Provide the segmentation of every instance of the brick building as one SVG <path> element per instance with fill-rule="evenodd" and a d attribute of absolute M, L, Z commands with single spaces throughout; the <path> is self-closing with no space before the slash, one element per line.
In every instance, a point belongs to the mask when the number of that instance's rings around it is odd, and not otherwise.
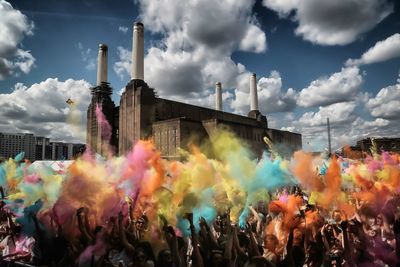
<path fill-rule="evenodd" d="M 200 143 L 208 139 L 217 128 L 228 128 L 248 144 L 257 157 L 266 147 L 262 137 L 267 136 L 275 143 L 283 145 L 286 149 L 286 155 L 302 148 L 302 139 L 301 134 L 269 128 L 266 116 L 262 115 L 258 108 L 256 77 L 254 73 L 250 78 L 250 107 L 248 116 L 244 116 L 222 111 L 222 92 L 220 83 L 216 83 L 216 109 L 211 109 L 161 98 L 157 96 L 154 89 L 149 87 L 144 80 L 144 45 L 143 24 L 135 22 L 133 33 L 132 67 L 131 80 L 126 86 L 121 96 L 119 107 L 116 107 L 111 98 L 111 90 L 107 81 L 107 46 L 102 44 L 99 47 L 97 84 L 92 90 L 92 99 L 87 112 L 87 143 L 92 149 L 101 154 L 105 152 L 103 148 L 106 141 L 104 130 L 97 121 L 96 112 L 96 105 L 101 108 L 112 129 L 112 133 L 110 141 L 112 147 L 121 155 L 130 150 L 135 142 L 142 139 L 153 138 L 157 147 L 165 158 L 179 158 L 178 148 L 187 148 L 188 143 Z"/>

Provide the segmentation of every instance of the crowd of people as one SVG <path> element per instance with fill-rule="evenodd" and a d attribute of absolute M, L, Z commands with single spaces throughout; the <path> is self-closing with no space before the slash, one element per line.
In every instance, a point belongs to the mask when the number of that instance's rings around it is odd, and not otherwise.
<path fill-rule="evenodd" d="M 259 199 L 240 208 L 250 211 L 239 218 L 233 215 L 234 205 L 225 209 L 218 208 L 213 220 L 196 215 L 196 210 L 186 212 L 180 215 L 185 223 L 170 220 L 171 216 L 155 211 L 151 212 L 147 209 L 156 209 L 156 205 L 147 204 L 147 208 L 137 209 L 138 202 L 137 195 L 125 196 L 114 214 L 98 221 L 93 215 L 97 207 L 83 206 L 75 209 L 68 220 L 60 218 L 60 213 L 55 211 L 54 207 L 42 208 L 46 198 L 37 200 L 30 208 L 25 207 L 22 215 L 15 214 L 13 207 L 19 199 L 6 193 L 12 189 L 1 187 L 0 218 L 0 234 L 1 266 L 12 266 L 17 263 L 38 266 L 136 266 L 140 267 L 221 266 L 286 266 L 290 267 L 351 266 L 400 266 L 400 193 L 399 188 L 400 178 L 398 154 L 389 163 L 391 172 L 382 173 L 382 166 L 375 169 L 378 174 L 363 174 L 351 188 L 342 188 L 336 197 L 341 198 L 339 194 L 346 193 L 346 203 L 337 206 L 332 199 L 332 204 L 315 201 L 314 196 L 303 183 L 279 186 L 268 192 L 264 199 Z M 317 178 L 324 185 L 325 173 L 318 170 Z M 363 162 L 358 161 L 350 163 L 347 169 Z M 330 161 L 340 161 L 333 156 Z M 383 182 L 390 181 L 391 187 Z M 218 206 L 218 202 L 209 204 Z M 329 167 L 325 171 L 329 173 Z M 174 205 L 172 199 L 170 205 Z"/>

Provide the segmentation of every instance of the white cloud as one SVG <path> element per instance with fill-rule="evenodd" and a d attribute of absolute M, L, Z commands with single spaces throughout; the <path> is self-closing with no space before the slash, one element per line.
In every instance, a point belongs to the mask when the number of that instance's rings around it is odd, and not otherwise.
<path fill-rule="evenodd" d="M 285 92 L 282 91 L 282 79 L 278 71 L 272 71 L 269 76 L 260 78 L 257 85 L 260 112 L 266 114 L 278 112 L 292 111 L 296 106 L 296 94 L 294 90 L 290 88 Z M 243 80 L 240 85 L 235 91 L 235 100 L 231 102 L 231 107 L 236 113 L 247 114 L 249 110 L 250 97 L 249 92 L 249 74 L 246 73 L 239 78 Z"/>
<path fill-rule="evenodd" d="M 128 27 L 124 26 L 119 26 L 118 29 L 120 31 L 124 34 L 126 34 L 128 31 Z"/>
<path fill-rule="evenodd" d="M 355 141 L 353 140 L 348 140 L 344 141 L 342 134 L 351 130 L 352 128 L 351 123 L 358 118 L 356 111 L 357 106 L 359 103 L 353 101 L 351 102 L 345 102 L 337 103 L 324 107 L 319 107 L 317 111 L 310 111 L 306 112 L 296 119 L 291 119 L 289 120 L 285 119 L 277 121 L 278 125 L 294 128 L 302 134 L 303 142 L 303 149 L 309 151 L 322 151 L 328 147 L 327 128 L 327 118 L 329 117 L 331 127 L 332 145 L 333 150 L 337 148 L 345 142 Z"/>
<path fill-rule="evenodd" d="M 390 119 L 396 118 L 400 118 L 400 77 L 397 81 L 398 83 L 394 85 L 386 87 L 381 89 L 375 97 L 368 100 L 366 104 L 367 109 L 370 111 L 372 116 Z"/>
<path fill-rule="evenodd" d="M 335 130 L 334 141 L 337 147 L 342 146 L 348 144 L 355 144 L 356 141 L 369 137 L 398 137 L 399 127 L 399 120 L 387 120 L 379 118 L 372 121 L 368 121 L 359 117 L 347 127 L 340 128 Z"/>
<path fill-rule="evenodd" d="M 382 127 L 386 126 L 390 124 L 390 121 L 385 119 L 379 118 L 378 118 L 373 121 L 366 121 L 364 122 L 364 126 L 369 127 Z"/>
<path fill-rule="evenodd" d="M 240 50 L 247 51 L 253 51 L 257 53 L 265 52 L 267 48 L 266 45 L 266 37 L 262 30 L 257 26 L 255 25 L 251 25 L 247 26 L 249 27 L 244 37 L 241 41 L 239 46 Z"/>
<path fill-rule="evenodd" d="M 255 2 L 254 0 L 239 0 L 235 1 L 229 0 L 218 1 L 208 0 L 198 1 L 194 0 L 186 1 L 172 0 L 150 1 L 140 0 L 141 18 L 145 26 L 154 32 L 158 32 L 170 34 L 172 32 L 176 33 L 181 32 L 180 37 L 185 37 L 184 40 L 180 39 L 179 44 L 183 41 L 189 45 L 203 45 L 212 49 L 233 49 L 238 48 L 241 41 L 243 41 L 243 47 L 241 49 L 254 52 L 265 51 L 266 47 L 264 33 L 257 24 L 257 20 L 252 15 L 252 8 Z M 246 37 L 251 37 L 254 41 L 255 45 L 245 41 Z"/>
<path fill-rule="evenodd" d="M 78 42 L 77 47 L 80 53 L 82 62 L 86 63 L 85 68 L 88 70 L 95 70 L 96 68 L 96 60 L 94 56 L 92 56 L 92 50 L 89 48 L 85 48 L 81 42 Z"/>
<path fill-rule="evenodd" d="M 26 35 L 33 35 L 33 30 L 34 26 L 33 22 L 29 21 L 27 17 L 18 10 L 14 9 L 11 4 L 3 0 L 0 0 L 0 81 L 11 75 L 18 75 L 20 71 L 26 74 L 34 67 L 35 59 L 29 51 L 26 51 L 20 48 L 21 42 Z"/>
<path fill-rule="evenodd" d="M 290 15 L 291 12 L 296 9 L 299 4 L 299 0 L 263 0 L 262 2 L 263 6 L 267 7 L 277 12 L 281 17 L 285 17 L 289 15 Z"/>
<path fill-rule="evenodd" d="M 365 118 L 363 113 L 356 108 L 363 106 L 364 100 L 356 100 L 358 101 L 343 102 L 334 104 L 324 107 L 320 107 L 314 111 L 307 111 L 297 118 L 291 116 L 277 117 L 273 114 L 267 118 L 271 126 L 285 130 L 293 130 L 301 133 L 303 138 L 303 149 L 314 151 L 322 151 L 328 147 L 327 120 L 328 116 L 330 118 L 332 145 L 333 150 L 345 145 L 354 145 L 356 141 L 368 137 L 397 137 L 400 130 L 400 117 L 386 118 L 378 117 L 372 120 Z"/>
<path fill-rule="evenodd" d="M 400 34 L 396 33 L 384 40 L 377 42 L 374 46 L 369 49 L 362 55 L 360 59 L 350 59 L 345 63 L 348 65 L 362 65 L 369 64 L 386 61 L 395 58 L 400 57 Z"/>
<path fill-rule="evenodd" d="M 393 5 L 386 0 L 336 0 L 332 1 L 310 0 L 263 0 L 263 5 L 277 12 L 282 17 L 287 17 L 293 14 L 292 18 L 299 24 L 295 31 L 296 34 L 313 43 L 324 45 L 345 45 L 353 42 L 363 34 L 373 28 L 391 13 L 393 12 Z"/>
<path fill-rule="evenodd" d="M 271 114 L 268 118 L 269 125 L 274 128 L 298 132 L 302 133 L 303 143 L 303 149 L 307 151 L 324 151 L 328 146 L 328 138 L 326 121 L 326 117 L 330 117 L 332 150 L 334 150 L 345 145 L 354 145 L 357 140 L 369 137 L 397 137 L 400 130 L 400 119 L 389 119 L 377 118 L 373 120 L 368 120 L 357 115 L 357 107 L 360 103 L 349 102 L 351 103 L 340 103 L 334 104 L 329 107 L 321 108 L 313 112 L 306 112 L 298 118 L 283 117 L 276 114 Z"/>
<path fill-rule="evenodd" d="M 354 119 L 354 112 L 357 106 L 357 102 L 340 102 L 342 103 L 337 103 L 327 106 L 323 107 L 319 107 L 319 111 L 315 112 L 310 111 L 303 114 L 298 121 L 303 126 L 317 126 L 326 125 L 327 118 L 329 118 L 331 124 L 339 124 L 346 123 L 353 119 Z"/>
<path fill-rule="evenodd" d="M 164 37 L 159 43 L 149 49 L 145 58 L 145 80 L 150 86 L 155 88 L 160 96 L 206 106 L 211 106 L 209 95 L 213 93 L 216 81 L 221 81 L 224 89 L 230 89 L 239 86 L 237 77 L 243 73 L 247 73 L 243 65 L 234 63 L 231 56 L 234 51 L 240 50 L 258 53 L 266 51 L 266 40 L 265 33 L 261 30 L 252 14 L 253 1 L 244 0 L 236 1 L 229 0 L 217 1 L 210 0 L 202 1 L 181 1 L 177 0 L 147 1 L 139 1 L 141 12 L 140 17 L 146 29 L 156 33 L 161 33 Z M 123 79 L 126 75 L 130 75 L 130 50 L 120 47 L 118 53 L 120 60 L 114 64 L 114 71 Z"/>
<path fill-rule="evenodd" d="M 46 80 L 32 85 L 28 87 L 21 83 L 17 83 L 11 93 L 7 94 L 0 94 L 0 128 L 9 132 L 30 132 L 40 136 L 46 136 L 56 140 L 78 142 L 84 142 L 86 129 L 86 112 L 90 99 L 90 84 L 83 80 L 77 80 L 69 79 L 65 81 L 60 81 L 56 78 L 49 78 Z M 76 109 L 71 110 L 71 106 L 66 103 L 67 98 L 71 98 L 75 103 Z M 81 128 L 77 129 L 66 121 L 73 118 L 75 124 Z"/>
<path fill-rule="evenodd" d="M 301 90 L 296 104 L 303 107 L 310 107 L 322 105 L 327 105 L 340 102 L 352 100 L 358 93 L 363 81 L 363 78 L 358 67 L 346 67 L 341 69 L 341 71 L 333 74 L 329 77 L 323 77 L 311 82 L 309 86 Z"/>
<path fill-rule="evenodd" d="M 130 75 L 131 73 L 131 51 L 123 47 L 119 46 L 117 48 L 117 54 L 119 58 L 119 60 L 115 63 L 113 67 L 114 71 L 121 79 L 122 81 L 125 77 L 125 75 Z"/>

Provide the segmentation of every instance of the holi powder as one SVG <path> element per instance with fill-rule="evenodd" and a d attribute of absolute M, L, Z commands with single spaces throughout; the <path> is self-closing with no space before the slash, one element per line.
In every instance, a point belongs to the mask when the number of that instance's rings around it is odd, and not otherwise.
<path fill-rule="evenodd" d="M 208 223 L 212 223 L 218 214 L 224 214 L 229 208 L 231 221 L 244 228 L 251 213 L 249 207 L 261 201 L 267 202 L 274 220 L 266 227 L 267 233 L 275 233 L 277 228 L 288 229 L 292 226 L 294 216 L 298 216 L 305 200 L 292 192 L 283 192 L 278 199 L 269 199 L 270 193 L 280 188 L 296 186 L 302 187 L 308 198 L 308 203 L 328 210 L 339 209 L 350 218 L 355 212 L 355 200 L 374 204 L 374 208 L 381 209 L 389 196 L 398 191 L 400 185 L 399 156 L 387 153 L 375 154 L 362 160 L 351 160 L 347 158 L 337 158 L 323 159 L 302 151 L 297 151 L 290 160 L 280 157 L 270 140 L 266 139 L 265 150 L 260 159 L 256 158 L 248 147 L 230 131 L 221 130 L 213 134 L 208 148 L 193 146 L 184 152 L 185 161 L 171 161 L 163 159 L 151 140 L 139 141 L 126 155 L 109 157 L 105 160 L 87 152 L 68 167 L 59 166 L 62 170 L 58 172 L 46 167 L 32 168 L 29 162 L 23 162 L 23 154 L 2 163 L 0 169 L 0 184 L 8 197 L 5 201 L 7 207 L 19 217 L 18 222 L 24 225 L 23 230 L 26 235 L 31 235 L 33 231 L 31 217 L 36 214 L 42 224 L 51 229 L 61 225 L 65 234 L 72 236 L 78 235 L 77 231 L 76 210 L 82 207 L 88 208 L 88 222 L 91 226 L 104 225 L 112 217 L 116 218 L 121 210 L 126 215 L 128 201 L 136 217 L 146 213 L 150 223 L 150 229 L 157 229 L 160 217 L 179 228 L 178 232 L 189 236 L 189 225 L 185 217 L 185 213 L 193 213 L 194 222 L 197 229 L 200 218 L 204 218 Z M 111 128 L 99 107 L 96 107 L 96 114 L 104 141 L 111 138 Z M 81 256 L 80 261 L 84 263 L 91 254 L 101 255 L 104 251 L 103 241 L 100 237 L 97 243 L 89 247 Z M 319 215 L 311 210 L 302 214 L 310 227 L 320 222 Z M 282 218 L 279 224 L 275 218 Z"/>
<path fill-rule="evenodd" d="M 111 126 L 102 111 L 101 106 L 100 106 L 97 104 L 95 109 L 96 117 L 98 123 L 101 129 L 101 139 L 107 141 L 107 142 L 111 139 L 112 129 L 111 131 Z"/>
<path fill-rule="evenodd" d="M 78 107 L 80 103 L 77 101 L 71 101 L 68 105 L 68 107 L 63 110 L 65 112 L 66 116 L 66 120 L 69 126 L 69 130 L 70 130 L 74 137 L 84 140 L 86 139 L 85 133 L 82 129 L 82 122 L 85 120 L 83 119 L 86 114 L 82 113 Z"/>

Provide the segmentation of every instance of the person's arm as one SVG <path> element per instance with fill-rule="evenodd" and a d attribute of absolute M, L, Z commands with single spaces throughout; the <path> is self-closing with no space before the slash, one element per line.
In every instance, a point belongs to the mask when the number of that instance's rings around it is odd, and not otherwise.
<path fill-rule="evenodd" d="M 178 242 L 175 231 L 174 230 L 172 226 L 168 226 L 168 223 L 165 218 L 163 218 L 164 224 L 163 228 L 164 236 L 172 255 L 173 261 L 175 265 L 179 267 L 183 266 L 183 263 L 180 255 L 178 246 Z"/>
<path fill-rule="evenodd" d="M 396 266 L 400 266 L 400 219 L 398 215 L 396 214 L 399 212 L 396 212 L 395 217 L 395 221 L 393 227 L 393 231 L 395 235 L 396 246 L 395 250 L 397 258 L 397 262 L 398 262 Z"/>
<path fill-rule="evenodd" d="M 95 264 L 95 267 L 98 267 L 107 266 L 106 263 L 106 256 L 104 255 L 102 255 L 97 261 Z"/>
<path fill-rule="evenodd" d="M 206 221 L 202 216 L 200 219 L 200 227 L 202 236 L 206 239 L 208 243 L 208 247 L 211 249 L 218 249 L 219 246 L 217 241 L 210 228 Z"/>
<path fill-rule="evenodd" d="M 230 224 L 228 227 L 228 237 L 227 241 L 225 245 L 224 252 L 224 260 L 228 262 L 227 266 L 234 267 L 235 265 L 235 261 L 233 253 L 234 248 L 233 247 L 233 228 Z"/>
<path fill-rule="evenodd" d="M 353 258 L 354 260 L 353 253 L 353 249 L 349 241 L 348 232 L 347 230 L 348 222 L 347 220 L 340 222 L 340 224 L 343 234 L 343 241 L 344 257 L 349 267 L 353 267 L 354 265 Z"/>
<path fill-rule="evenodd" d="M 84 224 L 86 231 L 93 241 L 95 238 L 95 237 L 92 231 L 91 232 L 91 228 L 89 222 L 89 210 L 86 206 L 84 209 Z"/>
<path fill-rule="evenodd" d="M 261 228 L 262 220 L 257 212 L 253 207 L 254 206 L 250 205 L 249 208 L 253 215 L 256 219 L 257 220 L 256 233 L 259 234 L 260 234 L 262 230 Z"/>
<path fill-rule="evenodd" d="M 38 220 L 36 216 L 36 214 L 31 214 L 31 217 L 33 221 L 35 226 L 35 230 L 37 234 L 39 243 L 39 247 L 42 255 L 45 255 L 45 243 L 46 239 L 45 238 L 45 234 L 43 230 L 40 227 Z M 33 244 L 32 245 L 33 247 Z"/>
<path fill-rule="evenodd" d="M 206 228 L 209 228 L 203 220 L 205 219 L 201 218 L 200 219 L 199 225 L 200 227 L 200 234 L 199 232 L 202 241 L 204 242 L 203 246 L 211 249 L 211 246 L 209 240 L 208 233 L 208 229 Z"/>
<path fill-rule="evenodd" d="M 250 257 L 261 256 L 259 251 L 257 243 L 255 239 L 254 234 L 252 231 L 250 226 L 248 226 L 247 230 L 249 237 L 250 241 L 250 245 L 249 254 Z"/>
<path fill-rule="evenodd" d="M 385 214 L 381 214 L 382 218 L 383 226 L 383 230 L 382 228 L 383 233 L 388 234 L 390 234 L 392 232 L 390 226 L 390 225 L 387 218 Z"/>
<path fill-rule="evenodd" d="M 126 237 L 125 230 L 123 224 L 123 216 L 122 212 L 119 212 L 118 217 L 119 235 L 120 240 L 123 246 L 128 254 L 133 255 L 135 251 L 135 249 L 128 241 Z"/>
<path fill-rule="evenodd" d="M 12 232 L 15 227 L 15 225 L 13 221 L 10 213 L 7 213 L 7 222 L 8 226 L 11 230 Z"/>
<path fill-rule="evenodd" d="M 292 250 L 293 248 L 294 227 L 290 227 L 288 239 L 286 247 L 287 254 L 286 257 L 287 260 L 286 265 L 287 266 L 289 267 L 294 266 L 294 262 Z"/>
<path fill-rule="evenodd" d="M 79 208 L 76 213 L 77 218 L 78 222 L 78 226 L 81 233 L 85 240 L 86 240 L 87 244 L 92 244 L 93 240 L 91 236 L 89 235 L 85 226 L 83 214 L 82 216 L 83 211 L 84 213 L 84 208 Z"/>
<path fill-rule="evenodd" d="M 175 232 L 172 226 L 169 226 L 168 229 L 170 234 L 172 235 L 170 248 L 174 262 L 178 267 L 183 266 L 183 263 L 179 253 L 178 242 Z"/>
<path fill-rule="evenodd" d="M 192 213 L 188 213 L 187 215 L 186 213 L 186 218 L 189 222 L 192 241 L 193 251 L 193 255 L 195 266 L 199 267 L 203 267 L 204 265 L 203 259 L 201 253 L 200 253 L 198 236 L 197 236 L 193 222 L 193 215 Z"/>
<path fill-rule="evenodd" d="M 240 246 L 238 236 L 237 227 L 234 227 L 233 230 L 233 245 L 235 250 L 238 255 L 238 256 L 243 257 L 247 257 L 246 253 L 243 250 Z"/>
<path fill-rule="evenodd" d="M 1 185 L 0 188 L 1 199 L 4 199 L 5 197 L 4 189 Z"/>
<path fill-rule="evenodd" d="M 116 229 L 116 222 L 115 217 L 110 217 L 109 222 L 109 227 L 110 227 L 109 231 L 109 235 L 111 238 L 115 237 L 117 232 Z"/>
<path fill-rule="evenodd" d="M 324 246 L 326 251 L 330 251 L 330 247 L 325 235 L 325 231 L 326 225 L 324 225 L 321 230 L 321 235 Z"/>
<path fill-rule="evenodd" d="M 126 198 L 128 206 L 129 217 L 130 221 L 133 221 L 134 219 L 134 213 L 133 202 L 132 198 L 128 197 Z"/>
<path fill-rule="evenodd" d="M 33 221 L 35 226 L 35 230 L 37 234 L 41 241 L 43 241 L 45 237 L 44 238 L 44 233 L 42 229 L 40 227 L 38 220 L 36 216 L 36 214 L 31 214 L 31 217 Z"/>
<path fill-rule="evenodd" d="M 311 225 L 310 228 L 305 227 L 304 238 L 304 251 L 307 251 L 308 250 L 309 242 L 313 240 L 314 230 L 314 226 Z"/>

